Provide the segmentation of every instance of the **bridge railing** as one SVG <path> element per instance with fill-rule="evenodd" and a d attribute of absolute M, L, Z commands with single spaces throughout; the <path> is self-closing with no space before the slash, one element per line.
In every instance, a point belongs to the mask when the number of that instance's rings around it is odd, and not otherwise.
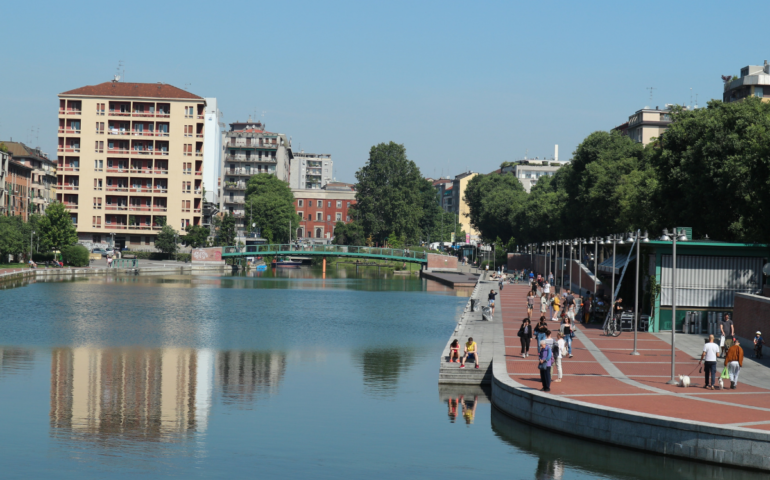
<path fill-rule="evenodd" d="M 428 253 L 424 252 L 414 252 L 408 249 L 397 249 L 376 247 L 333 245 L 305 245 L 283 244 L 270 244 L 268 245 L 258 245 L 239 247 L 223 247 L 223 254 L 272 254 L 278 252 L 289 252 L 317 254 L 326 253 L 330 255 L 338 254 L 357 255 L 377 255 L 422 260 L 427 259 Z"/>

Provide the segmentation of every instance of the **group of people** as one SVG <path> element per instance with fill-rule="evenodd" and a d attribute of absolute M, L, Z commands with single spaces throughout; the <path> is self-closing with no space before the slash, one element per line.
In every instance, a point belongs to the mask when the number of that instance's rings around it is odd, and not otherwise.
<path fill-rule="evenodd" d="M 477 343 L 470 336 L 464 346 L 462 356 L 460 354 L 460 348 L 458 340 L 454 339 L 450 345 L 449 360 L 450 363 L 460 362 L 460 368 L 465 368 L 465 362 L 472 359 L 475 363 L 475 368 L 479 369 L 479 349 Z"/>
<path fill-rule="evenodd" d="M 704 365 L 705 383 L 704 388 L 713 390 L 717 381 L 717 359 L 724 358 L 724 367 L 720 375 L 720 379 L 730 379 L 730 389 L 737 389 L 739 375 L 743 364 L 744 352 L 740 345 L 740 341 L 735 334 L 735 326 L 729 314 L 725 314 L 720 323 L 720 329 L 721 337 L 718 344 L 713 334 L 706 339 L 699 363 Z M 764 341 L 761 331 L 757 331 L 753 340 L 755 358 L 762 358 L 762 352 Z"/>

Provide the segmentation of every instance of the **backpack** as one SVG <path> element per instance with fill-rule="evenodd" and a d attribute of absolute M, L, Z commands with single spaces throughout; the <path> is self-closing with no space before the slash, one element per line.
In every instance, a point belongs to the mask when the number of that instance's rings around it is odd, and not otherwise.
<path fill-rule="evenodd" d="M 553 357 L 553 358 L 557 358 L 559 354 L 559 346 L 557 341 L 554 341 L 554 342 L 551 349 Z"/>

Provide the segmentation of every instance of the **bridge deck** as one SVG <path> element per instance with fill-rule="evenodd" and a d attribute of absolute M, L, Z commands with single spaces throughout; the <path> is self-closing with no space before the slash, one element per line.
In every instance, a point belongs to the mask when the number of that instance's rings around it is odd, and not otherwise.
<path fill-rule="evenodd" d="M 416 263 L 427 264 L 429 255 L 438 255 L 422 251 L 414 252 L 407 249 L 398 249 L 374 247 L 336 245 L 324 245 L 302 246 L 287 244 L 272 244 L 268 245 L 262 245 L 239 247 L 223 247 L 222 257 L 242 257 L 260 255 L 291 255 L 365 258 L 380 259 Z"/>

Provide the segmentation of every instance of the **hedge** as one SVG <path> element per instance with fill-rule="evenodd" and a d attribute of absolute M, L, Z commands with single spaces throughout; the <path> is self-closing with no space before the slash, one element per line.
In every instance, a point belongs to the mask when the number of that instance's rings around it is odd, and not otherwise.
<path fill-rule="evenodd" d="M 62 256 L 65 263 L 77 267 L 84 267 L 89 265 L 90 261 L 90 253 L 88 249 L 82 245 L 73 245 L 73 246 L 62 247 Z"/>
<path fill-rule="evenodd" d="M 191 261 L 191 253 L 179 253 L 175 255 L 173 254 L 168 254 L 160 252 L 134 251 L 127 251 L 125 252 L 121 252 L 125 255 L 135 255 L 137 259 L 154 260 L 174 260 L 175 258 L 181 261 Z"/>

